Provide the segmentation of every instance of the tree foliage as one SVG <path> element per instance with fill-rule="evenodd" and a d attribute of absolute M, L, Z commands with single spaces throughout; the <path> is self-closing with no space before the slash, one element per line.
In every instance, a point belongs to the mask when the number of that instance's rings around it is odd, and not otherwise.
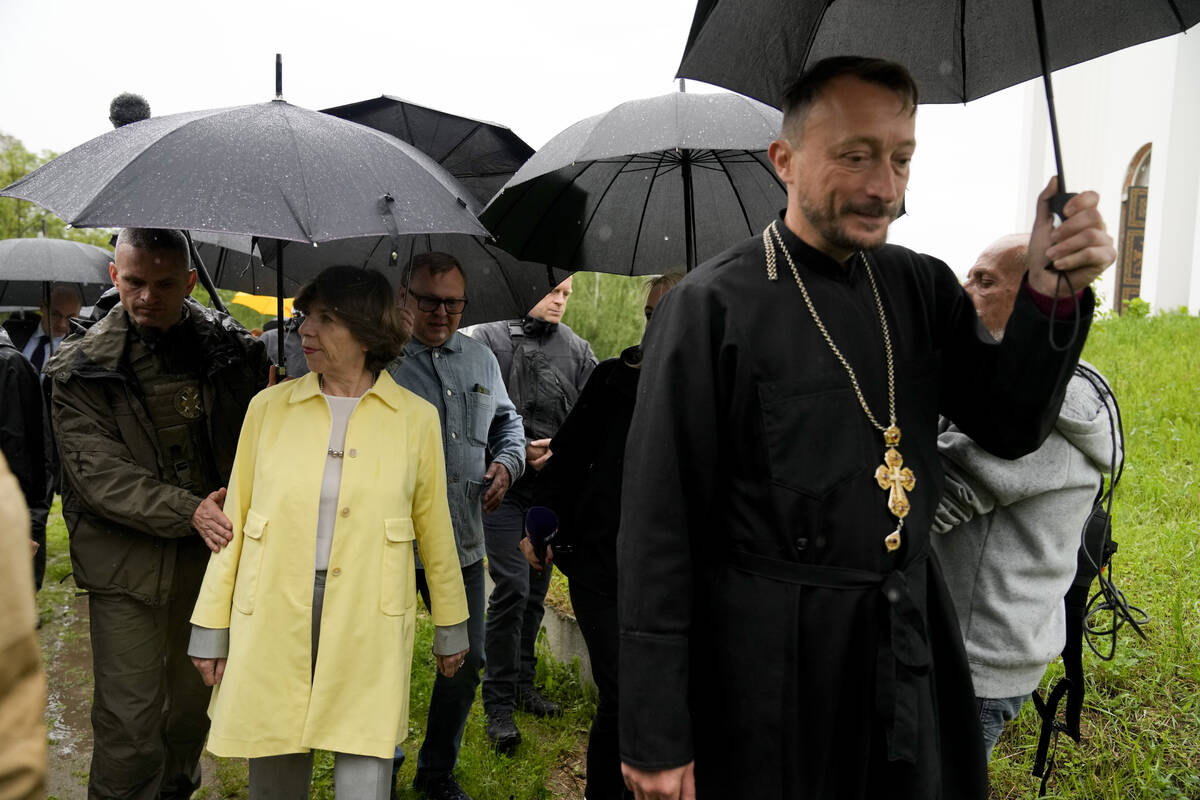
<path fill-rule="evenodd" d="M 84 229 L 68 228 L 64 221 L 50 212 L 31 202 L 0 196 L 0 239 L 11 238 L 34 237 L 41 233 L 50 238 L 70 239 L 108 248 L 112 232 L 106 229 Z M 36 154 L 27 150 L 20 140 L 10 135 L 0 132 L 0 186 L 7 186 L 54 158 L 57 154 L 47 151 Z"/>

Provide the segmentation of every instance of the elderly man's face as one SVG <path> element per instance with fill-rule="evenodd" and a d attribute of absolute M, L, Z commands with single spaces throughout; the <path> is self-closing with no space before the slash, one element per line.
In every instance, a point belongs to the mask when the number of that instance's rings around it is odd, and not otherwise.
<path fill-rule="evenodd" d="M 842 262 L 858 249 L 872 249 L 885 243 L 889 223 L 898 216 L 909 175 L 909 166 L 915 147 L 915 114 L 900 95 L 884 87 L 843 75 L 830 83 L 811 106 L 795 142 L 785 138 L 772 143 L 769 153 L 778 174 L 788 188 L 787 224 L 809 244 Z"/>
<path fill-rule="evenodd" d="M 565 311 L 567 300 L 572 291 L 573 277 L 569 276 L 552 290 L 530 310 L 529 316 L 552 323 L 560 322 Z"/>
<path fill-rule="evenodd" d="M 42 330 L 57 339 L 66 335 L 69 327 L 69 319 L 78 315 L 81 308 L 80 298 L 74 291 L 64 290 L 54 292 L 51 296 L 49 309 L 42 308 Z"/>
<path fill-rule="evenodd" d="M 131 318 L 141 326 L 165 331 L 181 319 L 183 303 L 195 284 L 197 273 L 189 268 L 183 255 L 167 251 L 150 250 L 122 244 L 117 247 L 114 262 L 110 264 L 110 277 L 119 294 L 122 304 Z"/>
<path fill-rule="evenodd" d="M 1024 271 L 1024 264 L 1019 255 L 1012 252 L 990 249 L 983 252 L 976 263 L 968 272 L 964 287 L 971 297 L 982 324 L 997 341 L 1001 339 L 1008 320 L 1011 314 Z"/>

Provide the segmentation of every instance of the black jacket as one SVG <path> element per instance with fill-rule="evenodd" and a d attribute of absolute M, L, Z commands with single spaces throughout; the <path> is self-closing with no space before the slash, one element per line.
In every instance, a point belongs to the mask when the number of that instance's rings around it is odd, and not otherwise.
<path fill-rule="evenodd" d="M 31 537 L 40 544 L 34 559 L 35 584 L 40 589 L 45 567 L 45 528 L 52 497 L 47 452 L 46 412 L 38 374 L 11 340 L 6 330 L 0 328 L 0 448 L 20 486 L 31 515 Z"/>
<path fill-rule="evenodd" d="M 552 508 L 559 515 L 559 529 L 555 541 L 555 562 L 572 581 L 584 584 L 593 591 L 615 598 L 617 585 L 616 543 L 621 511 L 621 486 L 626 438 L 634 409 L 641 357 L 640 347 L 630 347 L 619 357 L 601 362 L 592 373 L 578 400 L 551 443 L 552 456 L 542 470 L 535 485 L 533 504 Z"/>

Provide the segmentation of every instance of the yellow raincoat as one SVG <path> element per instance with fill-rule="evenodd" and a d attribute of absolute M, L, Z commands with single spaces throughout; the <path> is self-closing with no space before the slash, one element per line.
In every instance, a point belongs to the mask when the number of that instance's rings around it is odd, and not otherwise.
<path fill-rule="evenodd" d="M 311 673 L 311 617 L 318 503 L 332 419 L 314 374 L 266 389 L 251 401 L 242 430 L 224 509 L 233 524 L 233 541 L 211 558 L 191 621 L 206 628 L 230 628 L 230 650 L 224 678 L 212 695 L 208 749 L 218 756 L 257 757 L 321 749 L 387 758 L 407 735 L 410 675 L 416 603 L 413 540 L 418 542 L 430 588 L 435 625 L 450 626 L 466 620 L 468 613 L 446 496 L 446 478 L 438 412 L 431 404 L 395 384 L 385 371 L 360 401 L 349 420 L 336 521 L 328 570 L 315 675 Z"/>

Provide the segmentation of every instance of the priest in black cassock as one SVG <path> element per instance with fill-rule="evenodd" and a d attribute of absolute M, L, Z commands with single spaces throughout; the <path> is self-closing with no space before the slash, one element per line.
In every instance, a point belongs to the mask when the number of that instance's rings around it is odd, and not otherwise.
<path fill-rule="evenodd" d="M 939 412 L 997 455 L 1015 458 L 1038 447 L 1053 424 L 1093 312 L 1090 284 L 1116 257 L 1091 191 L 1066 204 L 1067 220 L 1055 229 L 1049 207 L 1054 180 L 1039 198 L 1026 279 L 1000 345 L 979 324 L 972 302 L 944 262 L 885 243 L 889 222 L 898 215 L 915 143 L 916 85 L 903 66 L 844 56 L 816 64 L 787 92 L 783 130 L 768 152 L 788 191 L 788 209 L 760 236 L 737 245 L 691 272 L 663 301 L 647 334 L 637 405 L 627 444 L 619 552 L 621 754 L 626 781 L 640 798 L 920 798 L 986 798 L 987 778 L 971 682 L 951 602 L 929 543 L 929 524 L 943 486 L 935 439 Z"/>

